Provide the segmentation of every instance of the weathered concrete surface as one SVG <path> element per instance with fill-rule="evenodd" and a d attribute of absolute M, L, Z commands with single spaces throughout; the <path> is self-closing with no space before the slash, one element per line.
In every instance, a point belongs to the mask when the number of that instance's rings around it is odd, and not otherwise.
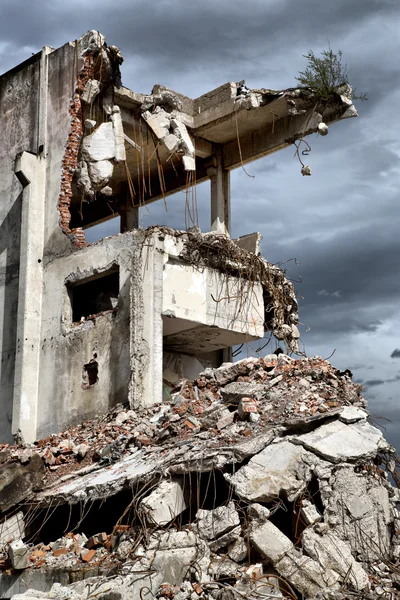
<path fill-rule="evenodd" d="M 248 464 L 241 468 L 232 477 L 226 476 L 240 497 L 248 501 L 258 501 L 267 502 L 277 498 L 283 493 L 291 502 L 302 493 L 311 477 L 310 465 L 312 461 L 304 462 L 307 457 L 311 459 L 312 455 L 301 447 L 295 445 L 288 441 L 273 443 L 251 459 Z"/>
<path fill-rule="evenodd" d="M 388 445 L 384 442 L 382 434 L 379 430 L 365 422 L 357 423 L 350 425 L 346 425 L 338 420 L 325 425 L 310 433 L 299 436 L 295 436 L 292 440 L 296 443 L 301 444 L 307 449 L 334 463 L 338 463 L 342 461 L 355 461 L 360 458 L 365 459 L 375 456 L 379 448 L 384 448 Z"/>
<path fill-rule="evenodd" d="M 4 546 L 9 542 L 14 540 L 21 539 L 25 537 L 25 532 L 24 517 L 23 513 L 20 511 L 1 522 L 0 523 L 0 547 Z"/>
<path fill-rule="evenodd" d="M 278 562 L 289 552 L 294 548 L 293 544 L 274 524 L 269 521 L 267 521 L 262 524 L 256 521 L 251 525 L 249 536 L 251 544 L 259 553 L 274 565 Z"/>
<path fill-rule="evenodd" d="M 204 578 L 209 561 L 209 550 L 207 544 L 196 536 L 193 532 L 185 531 L 175 531 L 171 532 L 164 532 L 160 534 L 154 534 L 149 540 L 146 553 L 150 560 L 153 569 L 162 574 L 162 580 L 174 585 L 179 585 L 183 582 L 187 575 L 189 567 L 196 561 L 204 570 Z"/>
<path fill-rule="evenodd" d="M 223 388 L 222 393 L 224 400 L 228 403 L 238 404 L 242 398 L 254 398 L 258 399 L 265 395 L 266 391 L 265 386 L 261 384 L 254 383 L 238 382 L 233 382 L 235 383 L 230 383 Z"/>
<path fill-rule="evenodd" d="M 11 562 L 13 568 L 17 570 L 25 570 L 29 565 L 29 550 L 28 545 L 24 544 L 22 540 L 14 540 L 8 547 L 8 555 Z"/>
<path fill-rule="evenodd" d="M 342 410 L 340 414 L 339 420 L 347 424 L 355 423 L 355 422 L 367 419 L 368 413 L 364 410 L 354 406 L 345 406 Z"/>
<path fill-rule="evenodd" d="M 325 508 L 324 515 L 324 520 L 341 539 L 348 542 L 354 555 L 362 560 L 372 561 L 378 559 L 389 559 L 391 555 L 391 522 L 392 518 L 388 491 L 381 481 L 368 477 L 362 473 L 355 473 L 352 467 L 340 466 L 332 475 L 326 485 L 321 485 L 321 493 Z"/>
<path fill-rule="evenodd" d="M 91 134 L 85 137 L 82 143 L 81 152 L 83 159 L 89 162 L 108 160 L 115 158 L 115 140 L 113 126 L 113 122 L 107 122 L 99 125 L 99 127 Z"/>
<path fill-rule="evenodd" d="M 352 555 L 350 546 L 344 542 L 334 534 L 329 531 L 322 536 L 317 534 L 313 529 L 306 529 L 302 535 L 303 547 L 305 552 L 322 566 L 324 570 L 331 569 L 340 575 L 342 581 L 347 580 L 356 591 L 361 591 L 368 585 L 368 575 L 362 567 L 354 558 Z"/>
<path fill-rule="evenodd" d="M 286 579 L 297 588 L 297 590 L 307 598 L 313 598 L 319 593 L 328 589 L 337 591 L 340 587 L 339 580 L 339 575 L 330 569 L 323 569 L 319 563 L 311 558 L 301 554 L 298 550 L 294 549 L 274 565 L 279 574 Z"/>
<path fill-rule="evenodd" d="M 222 506 L 212 510 L 200 510 L 195 514 L 198 522 L 198 532 L 201 537 L 206 540 L 213 540 L 221 536 L 240 524 L 239 514 L 238 513 L 233 502 L 229 502 L 226 506 Z"/>
<path fill-rule="evenodd" d="M 183 481 L 179 480 L 173 481 L 162 481 L 147 497 L 142 500 L 141 505 L 144 509 L 150 520 L 159 525 L 165 525 L 185 510 L 189 505 L 189 489 L 183 487 Z"/>
<path fill-rule="evenodd" d="M 0 510 L 4 511 L 25 499 L 31 494 L 33 490 L 39 490 L 43 485 L 43 477 L 45 469 L 44 463 L 41 457 L 37 454 L 33 454 L 28 463 L 24 465 L 16 462 L 7 463 L 0 466 Z"/>

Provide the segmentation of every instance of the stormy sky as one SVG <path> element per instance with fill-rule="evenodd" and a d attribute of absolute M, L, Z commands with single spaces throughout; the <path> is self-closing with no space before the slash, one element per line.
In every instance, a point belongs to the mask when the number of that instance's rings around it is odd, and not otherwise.
<path fill-rule="evenodd" d="M 308 355 L 330 356 L 334 365 L 352 370 L 357 381 L 363 382 L 370 409 L 384 428 L 389 441 L 400 448 L 400 163 L 399 158 L 400 116 L 400 8 L 398 0 L 228 0 L 99 0 L 90 3 L 76 0 L 0 0 L 0 72 L 4 72 L 47 45 L 57 47 L 93 28 L 105 34 L 107 43 L 119 46 L 126 60 L 122 66 L 123 84 L 139 92 L 149 93 L 154 83 L 160 83 L 194 98 L 226 82 L 245 79 L 248 87 L 284 88 L 294 86 L 297 73 L 305 68 L 304 54 L 311 49 L 318 55 L 324 48 L 341 49 L 350 71 L 349 80 L 359 93 L 367 92 L 368 102 L 355 102 L 360 116 L 331 126 L 327 137 L 308 137 L 312 150 L 307 160 L 313 176 L 303 178 L 292 147 L 248 165 L 249 178 L 240 168 L 231 174 L 233 237 L 259 230 L 263 236 L 263 254 L 272 262 L 290 261 L 285 266 L 298 289 L 303 342 Z M 150 214 L 143 213 L 143 225 L 158 223 L 184 227 L 184 194 L 179 194 L 168 201 L 168 214 L 160 202 L 150 206 Z M 204 232 L 209 229 L 209 188 L 205 183 L 199 187 L 200 224 Z M 113 232 L 117 226 L 112 223 L 92 232 L 93 239 Z"/>

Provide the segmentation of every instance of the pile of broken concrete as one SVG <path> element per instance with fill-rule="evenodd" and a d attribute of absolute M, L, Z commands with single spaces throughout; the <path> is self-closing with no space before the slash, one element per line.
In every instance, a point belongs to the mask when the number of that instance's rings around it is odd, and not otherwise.
<path fill-rule="evenodd" d="M 370 420 L 360 386 L 352 382 L 350 371 L 340 372 L 319 357 L 295 360 L 283 354 L 230 362 L 217 369 L 207 369 L 194 381 L 181 380 L 165 403 L 138 412 L 120 405 L 108 414 L 33 444 L 0 448 L 0 569 L 0 597 L 22 597 L 82 600 L 87 597 L 152 598 L 198 599 L 281 598 L 400 598 L 400 520 L 396 454 Z M 101 503 L 116 502 L 105 524 L 95 514 Z M 57 535 L 63 509 L 70 510 L 62 536 Z"/>

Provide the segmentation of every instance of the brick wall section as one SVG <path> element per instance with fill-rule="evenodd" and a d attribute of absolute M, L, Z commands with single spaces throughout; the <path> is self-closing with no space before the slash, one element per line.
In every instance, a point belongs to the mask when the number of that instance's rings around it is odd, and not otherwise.
<path fill-rule="evenodd" d="M 83 121 L 81 99 L 81 93 L 87 81 L 94 77 L 94 59 L 93 55 L 88 55 L 84 57 L 84 64 L 78 76 L 76 84 L 74 96 L 69 109 L 71 116 L 71 124 L 62 165 L 61 183 L 58 207 L 60 215 L 60 226 L 64 232 L 77 247 L 84 247 L 87 245 L 84 232 L 82 228 L 75 228 L 71 230 L 69 226 L 71 218 L 70 209 L 69 211 L 72 198 L 72 181 L 74 172 L 77 166 L 79 149 L 83 133 Z"/>

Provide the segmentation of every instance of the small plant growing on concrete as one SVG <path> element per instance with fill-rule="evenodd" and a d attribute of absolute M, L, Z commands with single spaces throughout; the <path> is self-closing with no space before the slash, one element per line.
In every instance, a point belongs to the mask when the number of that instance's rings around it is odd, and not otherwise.
<path fill-rule="evenodd" d="M 305 56 L 308 62 L 306 69 L 299 72 L 299 76 L 296 78 L 301 87 L 311 89 L 320 101 L 327 102 L 332 100 L 338 87 L 345 84 L 349 84 L 347 65 L 342 62 L 342 53 L 340 50 L 336 53 L 330 48 L 322 52 L 320 57 L 317 57 L 311 49 Z M 366 94 L 361 94 L 357 96 L 353 94 L 353 99 L 366 100 L 368 99 Z"/>

